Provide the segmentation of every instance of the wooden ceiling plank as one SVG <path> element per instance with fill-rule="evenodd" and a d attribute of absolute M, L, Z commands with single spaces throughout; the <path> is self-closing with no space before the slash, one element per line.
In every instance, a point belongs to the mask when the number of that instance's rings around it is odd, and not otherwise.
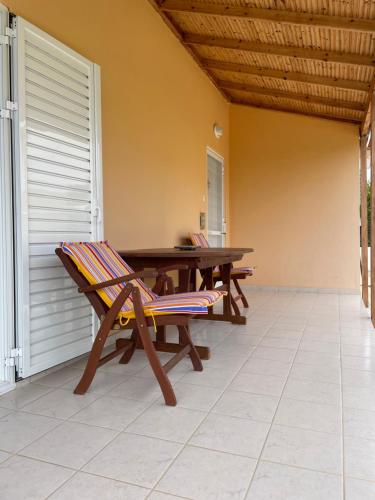
<path fill-rule="evenodd" d="M 332 28 L 336 29 L 357 31 L 374 33 L 375 29 L 375 20 L 351 17 L 336 16 L 319 14 L 312 14 L 304 12 L 294 12 L 289 10 L 273 9 L 265 9 L 246 6 L 223 4 L 204 3 L 191 0 L 160 0 L 159 5 L 161 10 L 171 12 L 181 12 L 221 16 L 243 19 L 254 19 L 272 22 Z"/>
<path fill-rule="evenodd" d="M 279 89 L 273 89 L 231 81 L 217 80 L 217 85 L 221 88 L 229 90 L 236 90 L 253 93 L 269 96 L 285 98 L 301 101 L 308 103 L 312 103 L 359 111 L 364 111 L 364 104 L 356 102 L 342 100 L 323 97 L 301 93 L 292 92 Z"/>
<path fill-rule="evenodd" d="M 204 67 L 210 69 L 215 69 L 237 73 L 242 73 L 264 77 L 280 79 L 286 81 L 296 81 L 304 83 L 334 87 L 364 92 L 368 92 L 370 88 L 370 83 L 360 81 L 331 77 L 320 76 L 304 73 L 279 70 L 237 63 L 222 61 L 211 59 L 202 59 L 201 62 Z"/>
<path fill-rule="evenodd" d="M 313 117 L 322 118 L 330 120 L 345 122 L 358 125 L 362 122 L 353 118 L 348 118 L 320 112 L 309 112 L 301 111 L 281 106 L 270 104 L 252 102 L 252 101 L 245 99 L 232 98 L 231 102 L 234 104 L 247 106 L 284 112 Z"/>
<path fill-rule="evenodd" d="M 229 49 L 273 55 L 296 58 L 319 60 L 325 62 L 333 62 L 337 63 L 358 65 L 365 66 L 375 66 L 375 56 L 369 56 L 342 52 L 326 51 L 315 49 L 282 45 L 268 44 L 244 40 L 218 37 L 188 33 L 184 33 L 182 42 L 186 45 L 201 45 L 225 48 Z"/>

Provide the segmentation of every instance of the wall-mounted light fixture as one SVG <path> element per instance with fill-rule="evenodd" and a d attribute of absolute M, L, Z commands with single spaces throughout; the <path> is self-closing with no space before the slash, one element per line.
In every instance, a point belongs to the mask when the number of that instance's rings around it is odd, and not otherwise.
<path fill-rule="evenodd" d="M 218 139 L 220 139 L 222 137 L 223 133 L 223 129 L 218 123 L 214 123 L 213 129 L 215 137 Z"/>

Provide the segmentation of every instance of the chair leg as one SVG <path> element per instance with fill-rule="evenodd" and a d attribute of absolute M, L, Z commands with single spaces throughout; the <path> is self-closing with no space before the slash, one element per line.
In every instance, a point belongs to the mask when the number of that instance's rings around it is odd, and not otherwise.
<path fill-rule="evenodd" d="M 110 332 L 110 326 L 104 324 L 103 322 L 97 334 L 91 351 L 83 374 L 80 380 L 74 391 L 74 394 L 82 395 L 86 393 L 91 384 L 97 370 L 101 356 L 102 351 L 108 336 Z"/>
<path fill-rule="evenodd" d="M 91 384 L 94 377 L 100 361 L 102 351 L 115 320 L 122 306 L 130 294 L 132 287 L 129 283 L 122 290 L 107 313 L 99 329 L 94 342 L 83 374 L 80 381 L 74 391 L 75 394 L 85 394 Z"/>
<path fill-rule="evenodd" d="M 144 315 L 143 308 L 138 288 L 134 287 L 132 293 L 136 320 L 138 331 L 143 347 L 162 392 L 167 406 L 175 406 L 177 403 L 176 397 L 172 386 L 168 377 L 158 357 L 148 329 L 147 323 Z"/>
<path fill-rule="evenodd" d="M 133 330 L 132 332 L 131 339 L 133 342 L 133 346 L 125 352 L 118 362 L 121 364 L 126 364 L 129 362 L 133 355 L 136 349 L 137 344 L 136 339 L 137 334 L 137 330 Z"/>
<path fill-rule="evenodd" d="M 238 293 L 241 297 L 241 301 L 242 301 L 244 307 L 247 308 L 249 307 L 249 305 L 245 296 L 241 289 L 237 279 L 233 278 L 233 281 L 236 289 Z"/>
<path fill-rule="evenodd" d="M 178 329 L 180 338 L 182 343 L 186 345 L 186 344 L 190 345 L 190 349 L 189 356 L 195 371 L 203 371 L 203 366 L 199 355 L 191 338 L 188 325 L 184 326 L 185 325 L 178 325 Z"/>

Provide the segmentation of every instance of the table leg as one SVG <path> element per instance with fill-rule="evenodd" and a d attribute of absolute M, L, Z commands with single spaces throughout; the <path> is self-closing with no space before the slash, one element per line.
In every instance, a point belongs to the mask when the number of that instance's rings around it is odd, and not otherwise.
<path fill-rule="evenodd" d="M 190 275 L 190 269 L 184 269 L 178 271 L 178 292 L 181 293 L 185 293 L 189 291 Z"/>

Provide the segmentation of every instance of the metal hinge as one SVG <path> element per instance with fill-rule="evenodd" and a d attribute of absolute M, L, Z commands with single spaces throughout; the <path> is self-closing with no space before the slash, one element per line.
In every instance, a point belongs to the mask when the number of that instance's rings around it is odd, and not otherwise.
<path fill-rule="evenodd" d="M 20 348 L 14 348 L 10 350 L 10 356 L 6 358 L 5 359 L 5 366 L 10 367 L 15 366 L 16 364 L 16 358 L 22 357 L 22 349 Z"/>
<path fill-rule="evenodd" d="M 0 35 L 0 45 L 10 45 L 10 39 L 16 37 L 16 30 L 8 27 L 6 27 L 5 31 L 5 35 Z"/>
<path fill-rule="evenodd" d="M 19 108 L 18 107 L 17 103 L 10 101 L 8 101 L 7 100 L 5 109 L 0 109 L 0 118 L 6 119 L 10 119 L 12 118 L 11 111 L 15 111 Z"/>

